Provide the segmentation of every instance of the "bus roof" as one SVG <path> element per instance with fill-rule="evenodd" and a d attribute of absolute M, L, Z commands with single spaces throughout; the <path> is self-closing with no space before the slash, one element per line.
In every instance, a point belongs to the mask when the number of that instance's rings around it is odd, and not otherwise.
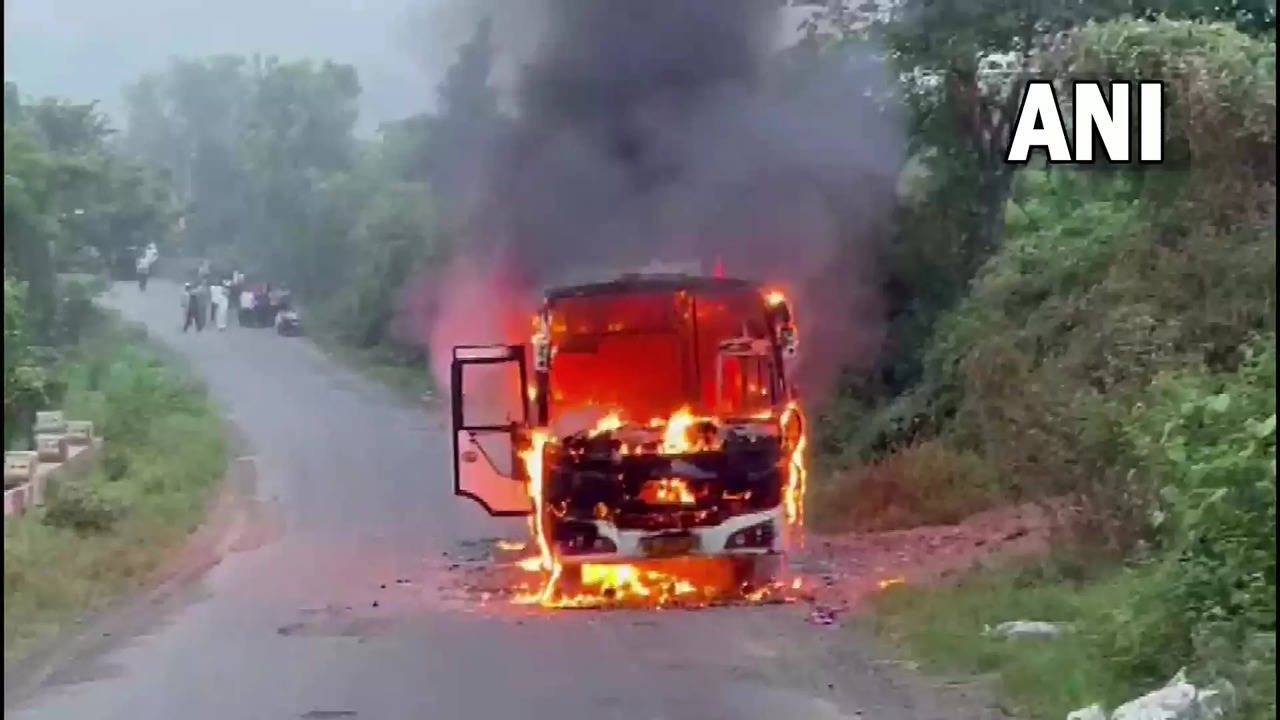
<path fill-rule="evenodd" d="M 555 288 L 546 291 L 546 301 L 551 302 L 566 298 L 635 293 L 640 292 L 676 292 L 683 291 L 728 292 L 759 291 L 759 286 L 749 281 L 738 279 L 676 274 L 629 274 L 612 281 Z"/>

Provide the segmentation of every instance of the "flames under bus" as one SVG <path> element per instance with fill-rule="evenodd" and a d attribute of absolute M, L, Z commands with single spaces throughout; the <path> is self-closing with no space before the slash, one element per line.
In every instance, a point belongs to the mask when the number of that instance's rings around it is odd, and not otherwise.
<path fill-rule="evenodd" d="M 673 275 L 629 276 L 611 282 L 554 289 L 547 293 L 528 345 L 455 346 L 451 370 L 456 494 L 473 499 L 494 516 L 533 515 L 543 553 L 568 569 L 584 563 L 628 562 L 644 558 L 723 555 L 754 576 L 772 575 L 801 509 L 803 422 L 789 368 L 798 346 L 791 311 L 782 297 L 743 280 Z"/>

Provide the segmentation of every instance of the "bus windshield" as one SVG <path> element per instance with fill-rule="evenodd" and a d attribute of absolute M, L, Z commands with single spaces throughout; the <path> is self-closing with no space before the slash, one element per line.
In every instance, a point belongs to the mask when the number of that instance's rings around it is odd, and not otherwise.
<path fill-rule="evenodd" d="M 571 425 L 590 427 L 598 417 L 617 411 L 625 421 L 647 423 L 653 418 L 664 418 L 685 405 L 697 413 L 708 414 L 724 409 L 723 394 L 717 396 L 716 373 L 721 341 L 737 338 L 767 338 L 767 323 L 763 301 L 754 291 L 696 291 L 637 292 L 562 298 L 551 306 L 551 337 L 552 353 L 548 401 L 553 426 L 570 416 L 577 418 Z"/>

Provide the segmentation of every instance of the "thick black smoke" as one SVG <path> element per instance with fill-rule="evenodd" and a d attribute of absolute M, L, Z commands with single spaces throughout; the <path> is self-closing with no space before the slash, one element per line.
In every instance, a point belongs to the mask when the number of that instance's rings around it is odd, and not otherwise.
<path fill-rule="evenodd" d="M 471 209 L 470 270 L 501 257 L 507 283 L 513 267 L 534 290 L 595 272 L 606 274 L 634 270 L 655 261 L 697 261 L 708 271 L 719 263 L 727 273 L 788 288 L 801 320 L 805 376 L 811 390 L 829 380 L 840 363 L 870 361 L 878 346 L 880 318 L 873 263 L 903 156 L 900 122 L 882 103 L 886 86 L 882 68 L 863 51 L 817 54 L 798 47 L 778 56 L 770 45 L 778 30 L 777 3 L 760 0 L 646 0 L 642 2 L 546 0 L 542 42 L 520 79 L 516 115 L 482 160 L 488 179 Z M 477 323 L 456 320 L 477 307 L 450 309 L 446 298 L 433 331 L 433 344 L 515 338 L 453 337 L 453 326 L 478 333 Z M 510 322 L 491 321 L 494 331 Z"/>

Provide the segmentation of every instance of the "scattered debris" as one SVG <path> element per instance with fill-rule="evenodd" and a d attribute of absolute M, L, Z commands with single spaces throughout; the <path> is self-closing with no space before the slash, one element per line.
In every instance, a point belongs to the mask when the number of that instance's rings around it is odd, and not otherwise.
<path fill-rule="evenodd" d="M 1066 720 L 1107 720 L 1105 712 L 1099 704 L 1094 704 L 1087 707 L 1078 709 L 1068 714 Z"/>
<path fill-rule="evenodd" d="M 1001 623 L 994 628 L 984 627 L 983 635 L 1010 640 L 1043 639 L 1053 639 L 1072 629 L 1068 623 L 1018 620 Z"/>
<path fill-rule="evenodd" d="M 833 609 L 823 606 L 815 606 L 811 611 L 808 618 L 809 623 L 819 625 L 831 625 L 835 623 L 836 617 L 836 613 Z"/>
<path fill-rule="evenodd" d="M 1225 716 L 1234 696 L 1234 688 L 1224 680 L 1202 689 L 1188 682 L 1184 667 L 1164 687 L 1123 704 L 1111 714 L 1110 720 L 1216 720 Z M 1096 704 L 1070 712 L 1066 720 L 1105 720 L 1105 713 L 1101 705 Z"/>

